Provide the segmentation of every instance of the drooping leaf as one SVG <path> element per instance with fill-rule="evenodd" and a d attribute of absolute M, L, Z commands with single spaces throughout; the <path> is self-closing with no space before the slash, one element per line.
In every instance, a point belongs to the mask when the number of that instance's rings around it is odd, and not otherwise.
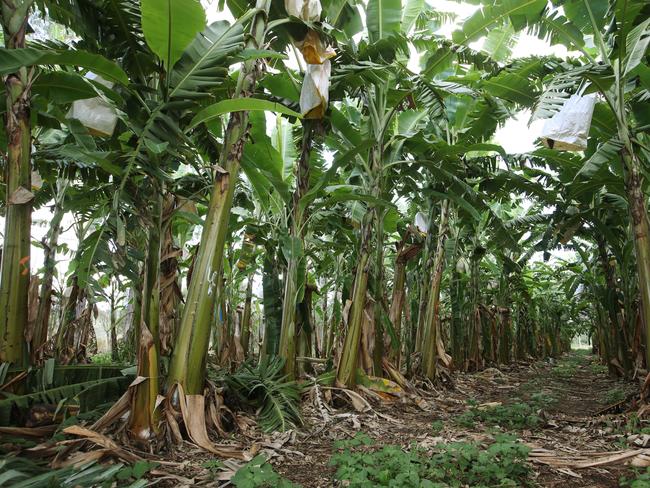
<path fill-rule="evenodd" d="M 285 71 L 277 74 L 268 74 L 261 80 L 260 84 L 270 92 L 274 97 L 283 98 L 293 102 L 298 103 L 300 98 L 300 82 L 294 79 L 291 73 Z"/>
<path fill-rule="evenodd" d="M 13 395 L 0 401 L 0 425 L 8 425 L 12 408 L 16 407 L 25 410 L 35 403 L 57 405 L 64 400 L 81 402 L 82 412 L 105 402 L 108 397 L 118 397 L 127 387 L 130 380 L 127 376 L 117 376 L 66 385 L 23 395 Z"/>
<path fill-rule="evenodd" d="M 279 113 L 297 118 L 301 118 L 300 114 L 276 102 L 266 100 L 251 98 L 235 98 L 221 101 L 207 107 L 199 112 L 192 120 L 190 124 L 190 129 L 198 125 L 209 121 L 226 113 L 242 111 L 267 111 Z"/>
<path fill-rule="evenodd" d="M 607 14 L 609 7 L 609 0 L 589 0 L 588 2 L 584 0 L 569 0 L 563 3 L 563 9 L 566 17 L 578 27 L 585 34 L 590 35 L 594 35 L 594 26 L 592 23 L 592 18 L 596 23 L 596 28 L 599 32 L 603 27 L 607 19 Z"/>
<path fill-rule="evenodd" d="M 58 50 L 31 48 L 24 48 L 20 49 L 0 49 L 0 74 L 6 75 L 16 71 L 22 67 L 49 65 L 59 65 L 74 66 L 87 69 L 106 78 L 119 82 L 125 85 L 129 83 L 128 75 L 116 64 L 100 55 L 79 50 Z"/>
<path fill-rule="evenodd" d="M 419 123 L 428 115 L 425 111 L 419 110 L 405 110 L 398 115 L 397 126 L 397 134 L 402 137 L 408 138 L 413 136 L 417 131 L 416 129 Z"/>
<path fill-rule="evenodd" d="M 97 96 L 97 93 L 92 85 L 82 76 L 78 74 L 61 71 L 53 71 L 40 74 L 33 85 L 32 92 L 42 96 L 49 101 L 62 104 L 69 103 L 76 100 L 91 98 Z"/>

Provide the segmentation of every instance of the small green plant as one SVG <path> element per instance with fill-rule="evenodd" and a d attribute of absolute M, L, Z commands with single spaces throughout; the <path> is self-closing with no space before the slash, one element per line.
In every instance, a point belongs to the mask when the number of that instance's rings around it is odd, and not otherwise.
<path fill-rule="evenodd" d="M 531 404 L 518 402 L 506 405 L 499 405 L 482 408 L 473 405 L 466 411 L 457 418 L 457 423 L 461 426 L 468 428 L 474 427 L 476 423 L 482 423 L 488 426 L 498 426 L 508 429 L 517 429 L 536 428 L 540 426 L 542 422 L 541 418 L 535 413 L 536 409 Z"/>
<path fill-rule="evenodd" d="M 437 420 L 432 422 L 432 433 L 435 435 L 439 435 L 442 431 L 444 429 L 444 425 L 442 421 L 441 420 Z"/>
<path fill-rule="evenodd" d="M 531 395 L 529 402 L 534 409 L 542 409 L 547 408 L 557 403 L 558 399 L 550 393 L 544 392 L 538 392 Z"/>
<path fill-rule="evenodd" d="M 632 413 L 625 423 L 625 424 L 618 426 L 617 432 L 621 434 L 650 434 L 650 423 L 648 420 L 640 419 L 636 413 Z"/>
<path fill-rule="evenodd" d="M 300 386 L 294 381 L 289 381 L 283 372 L 284 361 L 277 357 L 262 361 L 258 364 L 244 363 L 236 372 L 222 376 L 218 373 L 209 372 L 213 380 L 226 383 L 231 391 L 238 397 L 243 404 L 254 407 L 257 413 L 260 426 L 267 432 L 287 430 L 301 424 L 300 407 Z"/>
<path fill-rule="evenodd" d="M 273 467 L 267 463 L 264 455 L 258 455 L 244 466 L 238 470 L 231 480 L 231 483 L 237 488 L 298 488 L 299 486 L 283 478 L 273 470 Z"/>
<path fill-rule="evenodd" d="M 334 442 L 334 448 L 339 449 L 355 447 L 364 446 L 372 446 L 374 443 L 373 439 L 363 432 L 358 432 L 352 439 L 340 440 Z"/>
<path fill-rule="evenodd" d="M 628 479 L 625 477 L 621 477 L 619 485 L 620 487 L 635 488 L 650 488 L 650 468 L 648 468 L 643 472 L 638 472 L 637 475 L 634 479 Z"/>
<path fill-rule="evenodd" d="M 616 387 L 608 391 L 607 392 L 604 397 L 605 403 L 612 404 L 620 402 L 624 400 L 626 396 L 625 391 L 620 388 Z"/>
<path fill-rule="evenodd" d="M 413 447 L 407 451 L 398 446 L 390 445 L 377 450 L 371 450 L 365 440 L 352 439 L 338 444 L 340 451 L 332 456 L 330 464 L 337 468 L 335 476 L 343 485 L 355 488 L 360 487 L 451 488 L 470 486 L 477 488 L 498 487 L 513 487 L 532 486 L 529 479 L 530 469 L 526 463 L 529 449 L 510 436 L 498 435 L 494 443 L 486 448 L 476 443 L 468 442 L 459 442 L 436 445 L 432 453 Z"/>
<path fill-rule="evenodd" d="M 604 375 L 608 373 L 608 369 L 607 366 L 596 362 L 592 362 L 589 367 L 592 373 L 598 375 Z"/>
<path fill-rule="evenodd" d="M 560 359 L 557 364 L 552 370 L 552 374 L 562 379 L 570 379 L 576 374 L 579 367 L 584 367 L 590 364 L 589 355 L 573 353 Z"/>
<path fill-rule="evenodd" d="M 116 479 L 120 481 L 134 481 L 142 480 L 145 474 L 156 467 L 158 463 L 141 460 L 142 461 L 137 461 L 134 465 L 130 466 L 125 466 L 120 469 L 116 474 Z"/>
<path fill-rule="evenodd" d="M 539 378 L 535 378 L 526 382 L 521 385 L 520 390 L 523 392 L 527 392 L 539 390 L 541 387 L 542 382 Z"/>
<path fill-rule="evenodd" d="M 102 353 L 98 353 L 92 356 L 91 357 L 90 359 L 93 364 L 101 364 L 106 365 L 111 364 L 113 363 L 112 359 L 111 354 L 110 352 L 104 352 Z"/>
<path fill-rule="evenodd" d="M 202 467 L 209 470 L 210 471 L 217 471 L 224 466 L 223 462 L 219 461 L 220 460 L 212 459 L 214 460 L 209 460 L 202 463 L 201 464 Z"/>
<path fill-rule="evenodd" d="M 576 375 L 577 370 L 577 366 L 575 363 L 567 362 L 561 362 L 552 369 L 552 374 L 562 379 L 569 379 Z"/>

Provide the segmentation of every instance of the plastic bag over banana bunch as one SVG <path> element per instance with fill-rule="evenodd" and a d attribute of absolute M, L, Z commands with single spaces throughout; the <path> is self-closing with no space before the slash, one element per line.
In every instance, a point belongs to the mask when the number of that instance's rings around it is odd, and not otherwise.
<path fill-rule="evenodd" d="M 74 101 L 66 117 L 77 119 L 88 129 L 91 134 L 102 136 L 110 136 L 113 134 L 118 118 L 114 108 L 102 98 L 98 96 L 93 98 L 78 100 Z M 112 89 L 113 83 L 112 83 L 91 72 L 89 72 L 85 77 Z"/>
<path fill-rule="evenodd" d="M 318 119 L 323 117 L 326 111 L 329 99 L 329 83 L 331 71 L 331 65 L 329 59 L 335 56 L 335 51 L 324 42 L 318 32 L 310 29 L 303 40 L 295 44 L 300 50 L 307 66 L 300 96 L 300 110 L 305 119 Z M 307 22 L 319 21 L 322 9 L 319 0 L 285 0 L 285 7 L 289 15 L 295 16 Z"/>
<path fill-rule="evenodd" d="M 308 119 L 318 119 L 324 117 L 327 107 L 329 99 L 329 85 L 331 70 L 331 64 L 329 59 L 335 55 L 335 51 L 329 46 L 325 45 L 317 32 L 313 31 L 309 31 L 299 47 L 306 62 L 308 63 L 301 91 L 300 100 L 300 107 L 302 115 Z"/>
<path fill-rule="evenodd" d="M 316 21 L 320 20 L 322 9 L 320 0 L 285 0 L 285 8 L 288 14 L 291 16 L 297 17 L 304 21 Z"/>
<path fill-rule="evenodd" d="M 333 48 L 324 44 L 318 32 L 310 30 L 302 41 L 297 44 L 306 63 L 311 64 L 322 64 L 327 60 L 335 56 L 336 54 Z"/>
<path fill-rule="evenodd" d="M 587 148 L 588 137 L 592 119 L 596 98 L 592 95 L 583 96 L 577 95 L 572 95 L 564 104 L 559 112 L 558 112 L 551 118 L 546 120 L 541 133 L 541 137 L 545 145 L 552 149 L 571 151 L 581 151 Z"/>
<path fill-rule="evenodd" d="M 329 97 L 329 82 L 331 71 L 331 64 L 328 59 L 322 64 L 309 64 L 306 71 L 300 96 L 300 107 L 303 117 L 307 119 L 319 119 L 324 117 L 327 108 Z"/>

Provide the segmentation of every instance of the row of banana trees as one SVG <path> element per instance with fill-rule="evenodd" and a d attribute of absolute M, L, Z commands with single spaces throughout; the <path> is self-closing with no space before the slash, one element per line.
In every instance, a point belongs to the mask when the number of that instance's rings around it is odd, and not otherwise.
<path fill-rule="evenodd" d="M 405 375 L 435 379 L 450 369 L 476 370 L 488 365 L 563 353 L 576 333 L 589 333 L 611 371 L 628 375 L 646 366 L 650 325 L 650 255 L 645 172 L 649 154 L 648 130 L 650 9 L 644 0 L 486 1 L 447 39 L 439 28 L 458 19 L 419 0 L 291 2 L 230 0 L 224 4 L 235 20 L 207 23 L 205 10 L 197 0 L 5 0 L 1 11 L 5 46 L 0 55 L 4 86 L 3 179 L 5 227 L 0 278 L 0 359 L 20 370 L 54 356 L 61 363 L 86 361 L 97 303 L 109 303 L 113 359 L 136 360 L 138 379 L 129 390 L 129 434 L 142 442 L 158 436 L 173 409 L 189 410 L 204 393 L 206 370 L 279 356 L 289 379 L 329 369 L 337 386 L 351 388 L 371 377 L 390 378 L 406 388 Z M 508 154 L 492 141 L 497 128 L 524 109 L 536 120 L 554 116 L 572 94 L 597 95 L 587 150 L 577 154 L 540 147 L 527 154 Z M 46 205 L 53 209 L 43 246 L 45 265 L 33 277 L 30 261 L 31 210 Z M 518 33 L 526 31 L 574 53 L 564 60 L 553 56 L 510 57 Z M 66 40 L 29 41 L 29 18 L 35 11 L 68 30 Z M 65 217 L 71 218 L 80 244 L 73 254 L 58 242 Z M 539 256 L 561 247 L 573 250 L 574 258 L 543 263 Z M 67 253 L 70 264 L 63 289 L 56 289 L 57 260 Z M 201 437 L 195 424 L 185 419 L 190 438 Z M 128 327 L 118 340 L 119 322 Z"/>

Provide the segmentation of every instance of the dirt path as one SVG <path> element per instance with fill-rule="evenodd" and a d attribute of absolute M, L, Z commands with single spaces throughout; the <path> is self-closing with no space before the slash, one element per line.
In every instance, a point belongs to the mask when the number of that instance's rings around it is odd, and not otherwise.
<path fill-rule="evenodd" d="M 303 454 L 292 453 L 274 458 L 271 462 L 282 476 L 305 487 L 330 487 L 338 484 L 334 478 L 335 470 L 329 463 L 337 441 L 353 438 L 357 432 L 363 432 L 372 438 L 376 446 L 397 445 L 406 448 L 413 444 L 428 449 L 441 442 L 468 442 L 489 443 L 498 432 L 508 432 L 532 447 L 551 450 L 561 455 L 598 451 L 610 452 L 631 447 L 626 440 L 631 428 L 627 423 L 630 416 L 619 413 L 607 413 L 607 407 L 627 398 L 637 390 L 638 385 L 610 378 L 605 367 L 599 365 L 592 355 L 572 353 L 557 361 L 551 360 L 528 364 L 518 363 L 499 369 L 491 368 L 478 373 L 454 375 L 454 387 L 432 393 L 418 407 L 412 400 L 396 401 L 391 404 L 373 405 L 373 413 L 357 413 L 344 409 L 327 411 L 318 400 L 326 391 L 312 392 L 312 401 L 305 411 L 308 425 L 297 434 L 295 442 L 288 448 Z M 582 469 L 558 469 L 532 462 L 534 483 L 544 487 L 616 487 L 621 476 L 632 476 L 626 467 L 610 466 Z M 537 426 L 505 426 L 518 408 L 530 413 L 529 408 L 541 419 Z M 480 412 L 491 407 L 503 417 L 485 420 Z M 635 425 L 637 430 L 644 425 Z"/>

